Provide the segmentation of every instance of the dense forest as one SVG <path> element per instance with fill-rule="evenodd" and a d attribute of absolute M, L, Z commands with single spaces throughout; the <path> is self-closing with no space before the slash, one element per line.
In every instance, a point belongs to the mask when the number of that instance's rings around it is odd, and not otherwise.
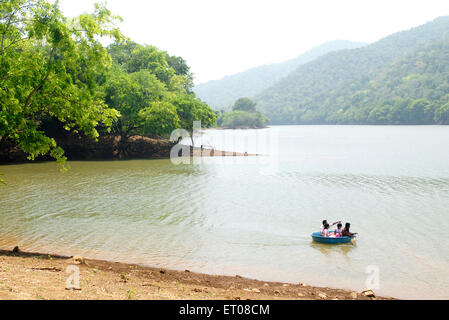
<path fill-rule="evenodd" d="M 215 110 L 224 110 L 229 111 L 237 99 L 241 97 L 253 97 L 267 89 L 302 65 L 328 53 L 345 49 L 357 48 L 366 45 L 362 43 L 340 40 L 336 40 L 322 44 L 304 53 L 293 59 L 281 63 L 269 64 L 254 68 L 248 70 L 237 74 L 220 79 L 197 85 L 194 88 L 195 93 Z"/>
<path fill-rule="evenodd" d="M 158 137 L 168 136 L 174 129 L 181 128 L 193 131 L 193 122 L 197 120 L 201 121 L 204 127 L 216 126 L 216 115 L 208 105 L 196 98 L 192 91 L 193 85 L 193 77 L 185 60 L 180 57 L 173 56 L 152 46 L 138 44 L 131 41 L 127 41 L 123 43 L 110 45 L 108 51 L 112 59 L 112 66 L 105 75 L 104 79 L 100 82 L 104 100 L 109 107 L 119 111 L 121 116 L 112 124 L 112 130 L 116 134 L 126 138 L 132 135 L 140 135 Z"/>
<path fill-rule="evenodd" d="M 300 67 L 294 72 L 256 97 L 259 108 L 270 118 L 272 124 L 449 124 L 449 17 L 441 17 L 425 25 L 392 35 L 366 47 L 332 53 L 328 54 Z"/>
<path fill-rule="evenodd" d="M 95 5 L 94 12 L 69 19 L 63 16 L 57 5 L 44 0 L 7 0 L 0 3 L 0 143 L 11 142 L 26 153 L 30 160 L 47 154 L 61 162 L 65 161 L 64 150 L 58 146 L 53 135 L 58 127 L 66 131 L 96 139 L 101 135 L 117 135 L 125 139 L 133 135 L 142 135 L 154 137 L 165 137 L 175 128 L 192 129 L 193 121 L 200 120 L 205 128 L 216 124 L 216 115 L 208 105 L 196 98 L 193 92 L 192 75 L 185 61 L 181 57 L 172 56 L 152 46 L 136 44 L 125 37 L 116 26 L 121 18 L 113 15 L 104 5 Z M 102 45 L 105 39 L 114 42 L 107 48 Z"/>

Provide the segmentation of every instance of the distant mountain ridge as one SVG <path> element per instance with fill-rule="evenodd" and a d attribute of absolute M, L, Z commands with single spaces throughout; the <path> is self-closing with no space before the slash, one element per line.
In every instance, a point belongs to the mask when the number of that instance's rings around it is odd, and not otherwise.
<path fill-rule="evenodd" d="M 224 109 L 230 109 L 231 105 L 238 99 L 242 97 L 253 97 L 267 89 L 302 65 L 311 61 L 330 52 L 346 49 L 353 49 L 368 45 L 365 43 L 340 40 L 335 41 L 328 42 L 316 47 L 293 59 L 284 62 L 256 67 L 240 73 L 217 80 L 211 81 L 195 86 L 194 91 L 198 97 L 212 106 L 215 110 Z"/>
<path fill-rule="evenodd" d="M 271 119 L 271 123 L 284 124 L 337 124 L 342 123 L 365 124 L 431 124 L 436 123 L 449 124 L 449 17 L 441 17 L 422 26 L 394 34 L 365 47 L 329 53 L 299 67 L 293 72 L 255 97 L 259 109 Z"/>

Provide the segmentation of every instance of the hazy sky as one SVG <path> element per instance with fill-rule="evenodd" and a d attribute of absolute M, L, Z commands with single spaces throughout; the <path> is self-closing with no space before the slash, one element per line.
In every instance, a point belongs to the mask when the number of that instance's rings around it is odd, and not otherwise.
<path fill-rule="evenodd" d="M 109 0 L 107 3 L 112 12 L 124 18 L 121 28 L 125 35 L 140 43 L 154 45 L 174 55 L 182 56 L 187 61 L 195 75 L 195 82 L 200 83 L 236 73 L 258 65 L 283 61 L 294 57 L 324 42 L 338 39 L 368 42 L 374 42 L 389 34 L 423 24 L 439 16 L 449 15 L 449 0 L 327 0 L 222 0 Z M 66 15 L 73 16 L 86 11 L 92 11 L 95 0 L 61 0 L 60 5 Z"/>

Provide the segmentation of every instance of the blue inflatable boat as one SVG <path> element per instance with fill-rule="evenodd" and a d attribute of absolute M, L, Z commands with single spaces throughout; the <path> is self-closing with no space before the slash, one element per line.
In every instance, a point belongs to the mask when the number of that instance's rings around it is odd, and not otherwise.
<path fill-rule="evenodd" d="M 324 237 L 320 235 L 320 232 L 316 232 L 312 234 L 312 237 L 313 241 L 321 243 L 330 244 L 338 244 L 349 243 L 352 241 L 351 240 L 355 239 L 355 235 L 354 237 Z"/>

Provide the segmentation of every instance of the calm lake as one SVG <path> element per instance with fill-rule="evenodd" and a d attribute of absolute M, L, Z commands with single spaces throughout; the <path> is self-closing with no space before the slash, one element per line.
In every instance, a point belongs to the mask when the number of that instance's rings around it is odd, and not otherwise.
<path fill-rule="evenodd" d="M 375 293 L 402 298 L 449 298 L 449 126 L 276 126 L 261 130 L 208 130 L 197 142 L 222 150 L 259 153 L 262 157 L 203 158 L 200 163 L 175 165 L 169 160 L 152 160 L 101 162 L 69 162 L 70 170 L 62 174 L 54 163 L 0 166 L 8 185 L 0 190 L 0 247 L 10 249 L 18 245 L 24 250 L 74 255 L 182 270 L 186 269 L 213 274 L 239 275 L 259 279 L 363 290 L 373 269 L 379 271 L 379 286 Z M 312 243 L 310 234 L 318 230 L 323 219 L 352 223 L 351 231 L 361 234 L 355 245 L 330 246 Z"/>

